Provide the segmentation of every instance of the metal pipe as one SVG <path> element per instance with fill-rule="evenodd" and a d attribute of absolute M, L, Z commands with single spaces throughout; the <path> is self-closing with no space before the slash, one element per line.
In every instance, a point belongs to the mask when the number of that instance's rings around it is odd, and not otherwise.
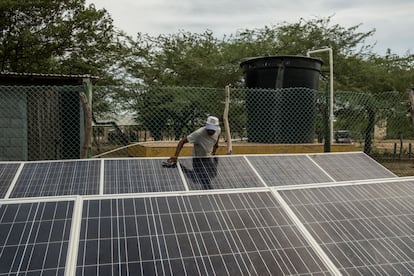
<path fill-rule="evenodd" d="M 329 58 L 330 76 L 330 137 L 331 145 L 333 142 L 333 124 L 334 120 L 333 105 L 334 99 L 333 80 L 333 52 L 332 48 L 327 47 L 325 48 L 314 50 L 310 50 L 307 52 L 307 56 L 310 57 L 310 53 L 311 54 L 329 51 Z"/>

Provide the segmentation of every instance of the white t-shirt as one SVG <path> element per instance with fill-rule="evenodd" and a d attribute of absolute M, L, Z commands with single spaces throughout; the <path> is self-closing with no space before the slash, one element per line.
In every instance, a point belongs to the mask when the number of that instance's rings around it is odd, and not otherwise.
<path fill-rule="evenodd" d="M 191 143 L 193 143 L 193 150 L 192 152 L 193 156 L 210 156 L 214 146 L 217 141 L 221 131 L 220 126 L 213 135 L 209 136 L 205 127 L 201 127 L 187 136 L 187 140 Z"/>

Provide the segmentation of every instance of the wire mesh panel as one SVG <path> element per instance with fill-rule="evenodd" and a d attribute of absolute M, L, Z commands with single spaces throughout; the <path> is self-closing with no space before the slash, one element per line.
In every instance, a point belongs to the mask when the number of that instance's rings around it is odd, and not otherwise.
<path fill-rule="evenodd" d="M 204 125 L 207 116 L 214 115 L 220 119 L 222 129 L 221 142 L 226 140 L 223 121 L 226 97 L 224 88 L 187 87 L 167 87 L 134 85 L 129 87 L 95 86 L 93 94 L 95 107 L 93 131 L 87 132 L 87 126 L 93 120 L 86 117 L 86 109 L 81 98 L 84 88 L 80 86 L 0 86 L 0 160 L 31 160 L 76 159 L 82 157 L 89 140 L 93 140 L 93 152 L 100 153 L 109 148 L 117 148 L 136 142 L 161 141 L 176 141 L 200 127 Z M 356 147 L 368 154 L 382 150 L 396 153 L 396 141 L 414 138 L 408 108 L 408 99 L 406 94 L 401 92 L 379 92 L 375 94 L 335 91 L 332 118 L 329 108 L 331 99 L 328 91 L 318 91 L 307 88 L 296 87 L 294 88 L 262 89 L 231 88 L 228 106 L 230 133 L 232 139 L 250 143 L 290 144 L 333 143 L 354 143 Z M 398 151 L 411 153 L 408 143 L 399 146 Z M 330 126 L 333 122 L 333 140 L 330 142 Z"/>
<path fill-rule="evenodd" d="M 336 91 L 334 95 L 334 118 L 330 116 L 329 106 L 331 100 L 328 91 L 319 91 L 303 87 L 293 88 L 263 89 L 231 88 L 229 106 L 229 123 L 232 138 L 253 143 L 295 144 L 312 143 L 324 143 L 330 136 L 330 124 L 332 119 L 335 135 L 332 143 L 347 143 L 358 142 L 363 146 L 367 144 L 367 152 L 376 140 L 393 139 L 399 139 L 402 133 L 405 139 L 413 136 L 407 109 L 408 103 L 406 95 L 400 92 L 380 92 L 376 94 Z M 177 140 L 204 124 L 205 118 L 209 115 L 217 115 L 222 121 L 224 112 L 225 89 L 218 89 L 199 87 L 157 87 L 143 88 L 138 86 L 128 89 L 121 109 L 129 111 L 134 120 L 128 125 L 123 125 L 124 134 L 128 136 L 130 142 Z M 125 116 L 115 117 L 121 122 Z M 130 129 L 135 133 L 131 137 Z M 345 135 L 345 140 L 341 135 Z"/>
<path fill-rule="evenodd" d="M 81 107 L 80 94 L 83 90 L 83 86 L 0 86 L 0 122 L 1 136 L 0 151 L 0 160 L 40 160 L 63 159 L 75 159 L 80 158 L 82 143 L 85 139 L 84 128 L 84 113 Z"/>
<path fill-rule="evenodd" d="M 250 142 L 267 143 L 312 143 L 314 139 L 316 91 L 308 88 L 286 88 L 284 89 L 247 89 L 246 94 L 247 135 Z"/>

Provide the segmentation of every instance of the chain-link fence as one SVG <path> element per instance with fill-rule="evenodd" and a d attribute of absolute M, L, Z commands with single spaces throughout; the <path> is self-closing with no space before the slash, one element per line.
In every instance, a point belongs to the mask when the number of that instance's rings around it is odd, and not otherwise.
<path fill-rule="evenodd" d="M 329 114 L 329 93 L 305 88 L 261 89 L 253 89 L 231 88 L 229 106 L 229 123 L 232 139 L 254 143 L 294 144 L 311 143 L 323 143 L 332 136 L 334 143 L 356 143 L 368 152 L 375 151 L 374 146 L 388 140 L 411 139 L 413 131 L 410 123 L 408 98 L 406 92 L 383 92 L 372 95 L 358 92 L 334 92 L 334 119 Z M 215 115 L 222 119 L 225 106 L 225 89 L 219 89 L 180 87 L 150 87 L 130 91 L 128 98 L 121 106 L 130 113 L 111 117 L 122 129 L 125 138 L 111 139 L 110 135 L 103 139 L 99 137 L 98 141 L 111 142 L 136 142 L 177 140 L 202 125 L 208 115 Z M 335 129 L 331 135 L 329 127 L 331 118 Z M 94 131 L 98 136 L 102 136 L 104 130 Z"/>
<path fill-rule="evenodd" d="M 82 86 L 0 86 L 0 148 L 0 160 L 29 160 L 81 158 L 85 156 L 87 147 L 91 145 L 93 155 L 138 142 L 161 141 L 175 141 L 203 125 L 208 115 L 215 115 L 223 121 L 223 116 L 226 105 L 225 88 L 217 89 L 198 87 L 144 87 L 138 86 L 130 88 L 94 87 L 94 93 L 112 95 L 106 100 L 112 111 L 105 114 L 90 114 L 89 105 L 84 95 Z M 352 143 L 357 150 L 361 150 L 377 158 L 400 159 L 409 160 L 412 156 L 411 139 L 413 139 L 408 97 L 407 92 L 381 92 L 374 94 L 335 91 L 332 117 L 329 110 L 330 102 L 329 92 L 304 88 L 260 89 L 230 88 L 228 122 L 233 143 L 300 144 L 324 144 L 327 151 L 331 143 Z M 226 131 L 222 131 L 222 141 L 227 140 Z M 330 129 L 331 119 L 334 127 L 332 133 Z M 89 128 L 93 118 L 93 130 Z"/>
<path fill-rule="evenodd" d="M 74 159 L 85 157 L 91 131 L 89 116 L 90 110 L 82 86 L 0 86 L 0 160 L 43 160 L 66 159 Z"/>
<path fill-rule="evenodd" d="M 335 91 L 333 110 L 334 117 L 329 116 L 330 96 L 328 91 L 317 91 L 305 88 L 257 89 L 230 88 L 229 114 L 228 118 L 232 140 L 251 143 L 291 144 L 318 143 L 326 144 L 335 143 L 352 143 L 356 148 L 374 156 L 396 159 L 412 158 L 411 143 L 413 131 L 410 122 L 407 92 L 381 92 L 374 94 Z M 151 87 L 130 89 L 125 100 L 120 109 L 127 110 L 131 113 L 115 117 L 123 131 L 119 131 L 112 127 L 112 136 L 101 137 L 104 131 L 100 130 L 99 135 L 94 137 L 94 141 L 102 141 L 101 145 L 117 143 L 121 145 L 133 142 L 164 141 L 177 140 L 202 125 L 207 115 L 215 115 L 222 119 L 225 106 L 225 89 L 213 89 L 197 87 Z M 128 116 L 132 117 L 128 125 L 121 122 Z M 121 134 L 123 138 L 113 139 L 116 133 Z M 330 123 L 333 118 L 333 131 L 330 130 Z M 223 131 L 222 138 L 226 138 Z"/>

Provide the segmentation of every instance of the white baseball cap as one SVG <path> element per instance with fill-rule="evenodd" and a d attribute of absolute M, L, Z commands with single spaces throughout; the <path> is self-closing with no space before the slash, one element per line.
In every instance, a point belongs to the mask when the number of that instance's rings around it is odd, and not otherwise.
<path fill-rule="evenodd" d="M 219 119 L 217 117 L 213 116 L 209 116 L 207 119 L 206 124 L 206 129 L 211 130 L 217 131 L 216 130 L 218 129 L 219 125 Z"/>

